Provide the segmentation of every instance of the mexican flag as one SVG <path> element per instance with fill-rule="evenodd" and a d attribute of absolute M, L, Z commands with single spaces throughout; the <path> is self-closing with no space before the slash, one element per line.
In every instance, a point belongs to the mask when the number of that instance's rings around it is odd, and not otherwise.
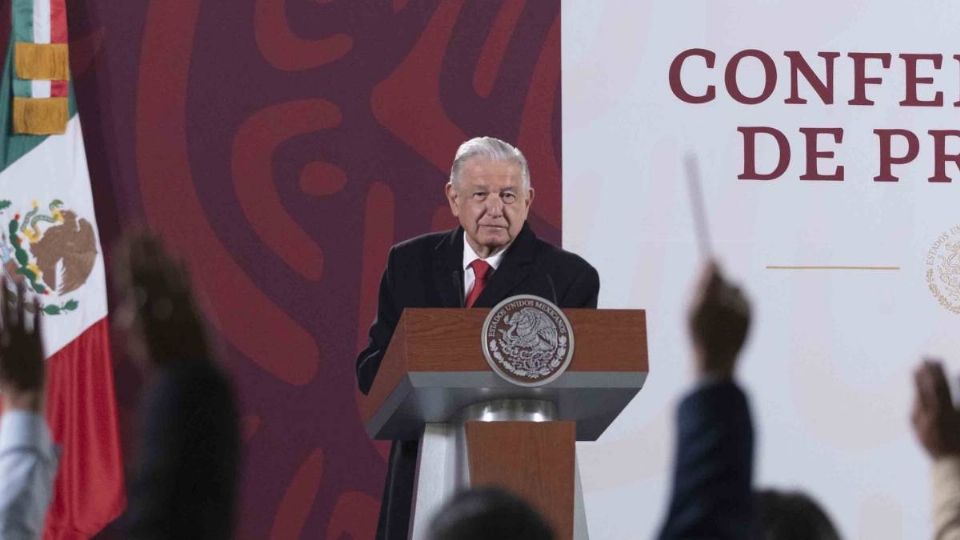
<path fill-rule="evenodd" d="M 62 450 L 53 499 L 47 518 L 45 539 L 89 538 L 120 514 L 124 506 L 123 474 L 109 342 L 104 262 L 97 227 L 81 128 L 69 74 L 65 0 L 12 0 L 12 31 L 0 91 L 0 265 L 7 276 L 26 282 L 27 290 L 39 296 L 43 305 L 44 338 L 48 373 L 46 413 L 53 437 Z"/>

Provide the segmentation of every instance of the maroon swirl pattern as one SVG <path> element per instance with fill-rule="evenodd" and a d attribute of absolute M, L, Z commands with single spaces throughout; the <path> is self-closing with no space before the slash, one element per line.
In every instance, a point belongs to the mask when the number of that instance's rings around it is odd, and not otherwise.
<path fill-rule="evenodd" d="M 268 245 L 290 266 L 307 280 L 316 281 L 322 277 L 323 251 L 284 209 L 272 177 L 272 162 L 278 145 L 296 135 L 335 127 L 341 120 L 339 109 L 327 101 L 316 99 L 284 103 L 260 110 L 241 125 L 235 137 L 233 151 L 233 177 L 236 196 L 246 218 L 263 242 Z M 324 163 L 313 162 L 306 165 L 300 184 L 316 195 L 329 194 L 337 190 L 327 188 L 324 179 L 328 176 L 343 177 L 338 167 Z"/>
<path fill-rule="evenodd" d="M 301 39 L 288 25 L 285 0 L 257 0 L 254 18 L 256 40 L 261 52 L 268 62 L 278 70 L 295 71 L 312 69 L 340 59 L 350 51 L 353 45 L 353 40 L 349 35 L 342 33 L 314 40 Z"/>

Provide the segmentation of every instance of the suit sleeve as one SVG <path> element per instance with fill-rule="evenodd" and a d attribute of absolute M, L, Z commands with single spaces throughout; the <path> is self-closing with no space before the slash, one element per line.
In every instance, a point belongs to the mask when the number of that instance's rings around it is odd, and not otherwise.
<path fill-rule="evenodd" d="M 588 265 L 577 277 L 560 299 L 559 306 L 570 308 L 596 308 L 598 304 L 598 298 L 600 285 L 598 272 L 592 266 Z"/>
<path fill-rule="evenodd" d="M 199 370 L 176 375 L 165 374 L 158 380 L 145 398 L 141 455 L 135 476 L 131 482 L 127 515 L 128 539 L 149 540 L 163 538 L 187 538 L 226 539 L 232 536 L 240 437 L 234 398 L 227 382 Z"/>
<path fill-rule="evenodd" d="M 704 385 L 684 399 L 679 408 L 677 421 L 678 439 L 676 448 L 672 495 L 668 515 L 660 534 L 660 540 L 695 538 L 733 539 L 749 538 L 751 532 L 753 516 L 752 493 L 753 430 L 746 397 L 736 384 L 729 382 Z"/>
<path fill-rule="evenodd" d="M 388 258 L 387 265 L 382 277 L 379 289 L 377 315 L 369 330 L 369 338 L 367 347 L 358 355 L 356 363 L 357 380 L 360 391 L 367 394 L 372 386 L 375 377 L 399 319 L 402 308 L 396 298 L 395 279 L 396 270 L 395 249 L 391 248 Z"/>

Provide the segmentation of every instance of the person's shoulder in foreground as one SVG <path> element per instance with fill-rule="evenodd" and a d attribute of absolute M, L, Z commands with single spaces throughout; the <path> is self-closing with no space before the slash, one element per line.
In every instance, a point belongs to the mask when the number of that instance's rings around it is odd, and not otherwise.
<path fill-rule="evenodd" d="M 18 284 L 16 298 L 10 299 L 6 278 L 0 280 L 0 387 L 2 391 L 3 413 L 0 419 L 0 538 L 15 540 L 40 538 L 47 509 L 51 499 L 58 461 L 58 455 L 42 413 L 44 399 L 45 365 L 41 334 L 41 311 L 39 303 L 34 300 L 32 316 L 28 316 L 25 309 L 25 288 L 22 282 Z"/>
<path fill-rule="evenodd" d="M 443 506 L 432 519 L 427 537 L 431 540 L 552 540 L 556 537 L 552 528 L 542 515 L 521 498 L 500 488 L 494 487 L 481 487 L 468 489 L 456 495 Z"/>
<path fill-rule="evenodd" d="M 240 436 L 233 388 L 228 379 L 215 364 L 209 361 L 197 361 L 184 364 L 157 374 L 144 399 L 142 448 L 136 477 L 132 482 L 129 518 L 131 538 L 154 538 L 159 532 L 172 538 L 195 532 L 205 538 L 229 538 L 232 534 L 237 478 L 240 457 Z"/>

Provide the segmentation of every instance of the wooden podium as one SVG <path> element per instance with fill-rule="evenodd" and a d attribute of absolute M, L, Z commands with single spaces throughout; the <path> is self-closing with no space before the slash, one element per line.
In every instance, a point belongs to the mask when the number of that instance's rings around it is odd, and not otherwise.
<path fill-rule="evenodd" d="M 369 394 L 362 399 L 361 408 L 368 435 L 380 440 L 421 440 L 410 539 L 421 540 L 435 511 L 453 493 L 468 486 L 497 485 L 521 495 L 545 515 L 562 540 L 586 538 L 586 526 L 575 459 L 575 441 L 595 441 L 642 388 L 648 372 L 645 312 L 641 310 L 564 309 L 572 327 L 575 340 L 574 354 L 566 372 L 545 386 L 525 387 L 508 382 L 492 371 L 481 350 L 481 332 L 488 309 L 417 308 L 404 310 Z"/>

